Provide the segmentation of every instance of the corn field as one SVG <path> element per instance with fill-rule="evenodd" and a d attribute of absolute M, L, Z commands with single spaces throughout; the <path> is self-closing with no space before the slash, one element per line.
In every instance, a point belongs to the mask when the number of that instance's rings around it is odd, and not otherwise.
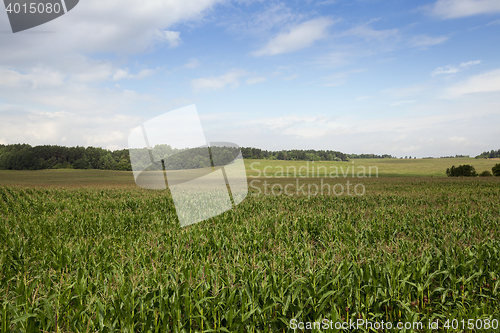
<path fill-rule="evenodd" d="M 280 196 L 250 195 L 236 208 L 212 219 L 180 229 L 171 197 L 164 191 L 109 188 L 42 189 L 38 188 L 0 187 L 0 332 L 289 332 L 291 319 L 311 322 L 326 319 L 339 322 L 353 320 L 425 322 L 438 319 L 500 319 L 500 182 L 496 180 L 379 180 L 368 185 L 365 196 Z M 441 332 L 454 331 L 440 327 Z"/>

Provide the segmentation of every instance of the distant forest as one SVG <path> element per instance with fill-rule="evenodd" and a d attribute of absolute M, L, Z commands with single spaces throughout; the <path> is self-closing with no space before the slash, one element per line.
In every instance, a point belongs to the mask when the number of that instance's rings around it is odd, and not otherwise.
<path fill-rule="evenodd" d="M 264 159 L 287 160 L 319 161 L 349 161 L 350 159 L 369 158 L 393 158 L 393 156 L 386 154 L 382 155 L 368 154 L 346 154 L 341 152 L 328 150 L 291 150 L 271 151 L 263 150 L 256 148 L 247 148 L 243 147 L 241 150 L 244 158 L 253 159 Z"/>
<path fill-rule="evenodd" d="M 94 169 L 131 171 L 130 153 L 128 149 L 112 151 L 101 148 L 91 147 L 67 147 L 50 145 L 38 146 L 33 147 L 27 144 L 15 144 L 11 145 L 0 145 L 0 170 L 34 170 L 67 168 L 80 169 Z M 242 146 L 241 151 L 244 159 L 263 159 L 301 161 L 348 161 L 352 159 L 385 158 L 396 158 L 387 154 L 382 155 L 370 154 L 346 154 L 341 152 L 329 150 L 292 150 L 270 151 Z M 167 145 L 153 147 L 152 152 L 155 160 L 164 159 L 166 169 L 194 168 L 207 166 L 207 157 L 191 152 L 174 149 Z M 234 151 L 228 147 L 227 151 L 221 150 L 216 151 L 212 149 L 212 154 L 217 160 L 211 160 L 212 164 L 217 165 L 223 162 L 227 163 L 234 155 Z M 480 153 L 476 158 L 500 158 L 500 150 Z M 138 155 L 143 160 L 144 164 L 149 163 L 147 156 L 142 153 Z M 179 153 L 183 153 L 182 160 Z"/>
<path fill-rule="evenodd" d="M 46 145 L 33 147 L 27 144 L 15 144 L 13 145 L 0 145 L 0 169 L 7 170 L 31 170 L 54 169 L 70 168 L 79 169 L 90 169 L 119 170 L 128 171 L 132 170 L 128 150 L 124 150 L 110 151 L 102 148 L 88 147 L 67 147 Z"/>
<path fill-rule="evenodd" d="M 489 152 L 486 151 L 475 157 L 478 158 L 500 158 L 500 149 L 496 150 L 498 151 L 492 150 Z"/>

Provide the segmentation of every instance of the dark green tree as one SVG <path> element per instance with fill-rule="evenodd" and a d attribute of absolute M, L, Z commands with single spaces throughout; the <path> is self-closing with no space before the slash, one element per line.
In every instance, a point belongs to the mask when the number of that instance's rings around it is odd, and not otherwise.
<path fill-rule="evenodd" d="M 448 177 L 473 177 L 477 176 L 475 169 L 472 165 L 461 165 L 457 167 L 453 166 L 451 168 L 447 168 L 446 173 Z"/>
<path fill-rule="evenodd" d="M 76 169 L 90 169 L 90 164 L 86 156 L 82 156 L 84 157 L 78 159 L 73 162 L 73 167 Z"/>
<path fill-rule="evenodd" d="M 500 163 L 496 164 L 492 169 L 492 174 L 495 176 L 500 176 Z"/>

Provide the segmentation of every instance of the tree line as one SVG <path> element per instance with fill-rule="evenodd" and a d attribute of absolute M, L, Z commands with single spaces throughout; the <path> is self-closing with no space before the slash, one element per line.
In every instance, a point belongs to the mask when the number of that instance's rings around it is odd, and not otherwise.
<path fill-rule="evenodd" d="M 500 158 L 500 149 L 496 150 L 498 151 L 492 150 L 490 152 L 486 151 L 475 157 L 476 159 L 483 158 Z"/>
<path fill-rule="evenodd" d="M 232 147 L 212 147 L 208 149 L 198 148 L 185 150 L 175 149 L 167 145 L 157 145 L 150 150 L 146 149 L 127 149 L 112 151 L 106 149 L 93 147 L 66 147 L 51 145 L 37 146 L 33 147 L 28 144 L 14 144 L 12 145 L 0 145 L 0 170 L 28 170 L 61 169 L 65 168 L 74 169 L 93 169 L 127 171 L 132 171 L 131 157 L 135 165 L 146 170 L 162 170 L 163 166 L 168 170 L 191 169 L 225 165 L 232 162 L 239 155 L 239 149 Z"/>
<path fill-rule="evenodd" d="M 174 170 L 193 169 L 222 166 L 229 164 L 238 156 L 240 152 L 238 148 L 221 146 L 204 148 L 205 147 L 189 149 L 174 149 L 167 145 L 157 145 L 150 150 L 146 148 L 140 149 L 130 149 L 130 160 L 137 169 L 149 171 L 158 170 Z"/>
<path fill-rule="evenodd" d="M 346 154 L 338 151 L 326 150 L 291 150 L 269 151 L 256 148 L 246 147 L 241 147 L 243 158 L 248 159 L 263 159 L 280 160 L 303 161 L 349 161 L 350 159 L 371 158 L 393 158 L 393 156 L 386 154 L 382 155 L 370 154 Z"/>
<path fill-rule="evenodd" d="M 131 171 L 131 167 L 128 149 L 111 151 L 102 148 L 94 147 L 66 147 L 50 145 L 37 146 L 33 147 L 27 144 L 14 144 L 12 145 L 0 145 L 0 169 L 7 170 L 31 170 L 54 169 L 68 168 L 81 169 L 91 169 L 114 170 Z"/>

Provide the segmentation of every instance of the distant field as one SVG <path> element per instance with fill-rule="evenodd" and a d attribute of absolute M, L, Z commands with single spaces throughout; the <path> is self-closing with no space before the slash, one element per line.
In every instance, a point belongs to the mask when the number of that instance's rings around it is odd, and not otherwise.
<path fill-rule="evenodd" d="M 124 171 L 92 170 L 56 169 L 51 170 L 24 171 L 10 170 L 0 170 L 0 186 L 14 186 L 12 185 L 27 187 L 102 187 L 106 188 L 113 187 L 136 187 L 132 172 Z"/>
<path fill-rule="evenodd" d="M 345 173 L 347 177 L 352 176 L 352 170 L 353 166 L 356 174 L 363 171 L 364 166 L 367 176 L 371 166 L 372 173 L 372 177 L 378 168 L 378 177 L 393 177 L 402 176 L 417 177 L 421 176 L 430 177 L 446 177 L 446 169 L 454 165 L 470 164 L 474 166 L 478 174 L 485 170 L 491 171 L 491 169 L 495 164 L 500 163 L 500 159 L 449 158 L 443 158 L 439 159 L 354 159 L 349 162 L 339 162 L 321 161 L 315 162 L 295 161 L 267 160 L 253 160 L 249 159 L 245 160 L 248 176 L 257 175 L 261 172 L 263 177 L 263 172 L 265 167 L 268 175 L 275 175 L 279 176 L 282 167 L 287 177 L 294 177 L 293 172 L 300 178 L 299 171 L 303 175 L 307 174 L 306 165 L 309 169 L 309 177 L 313 175 L 312 171 L 315 171 L 314 176 L 325 177 L 325 166 L 327 174 L 338 171 L 340 178 Z M 319 169 L 319 176 L 317 172 Z"/>
<path fill-rule="evenodd" d="M 485 170 L 491 171 L 491 169 L 496 163 L 500 163 L 500 159 L 449 158 L 451 159 L 418 159 L 414 160 L 396 159 L 358 159 L 347 162 L 331 162 L 327 161 L 315 162 L 268 160 L 257 160 L 249 159 L 245 160 L 246 169 L 248 177 L 267 176 L 282 178 L 303 178 L 301 176 L 330 178 L 338 174 L 339 178 L 351 178 L 353 167 L 355 172 L 355 177 L 364 170 L 366 178 L 376 178 L 378 172 L 378 177 L 446 177 L 445 170 L 453 165 L 469 164 L 473 165 L 478 173 Z M 109 187 L 135 187 L 132 172 L 120 171 L 86 170 L 58 169 L 56 170 L 24 171 L 12 171 L 0 170 L 0 185 L 36 186 L 47 187 L 90 187 L 94 186 Z"/>

